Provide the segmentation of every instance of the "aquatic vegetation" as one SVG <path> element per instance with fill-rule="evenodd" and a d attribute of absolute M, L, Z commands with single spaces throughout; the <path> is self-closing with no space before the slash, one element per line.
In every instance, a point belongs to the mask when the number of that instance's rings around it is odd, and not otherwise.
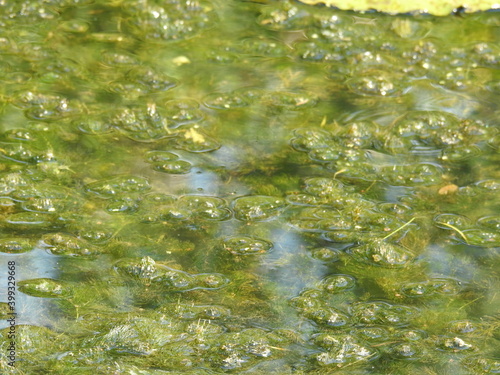
<path fill-rule="evenodd" d="M 351 289 L 355 286 L 356 281 L 354 277 L 347 275 L 331 275 L 324 279 L 321 283 L 320 287 L 325 291 L 331 293 L 336 293 Z"/>
<path fill-rule="evenodd" d="M 105 198 L 107 198 L 131 192 L 136 193 L 148 191 L 151 189 L 148 179 L 138 176 L 119 176 L 112 178 L 94 182 L 87 185 L 86 190 L 99 196 Z"/>
<path fill-rule="evenodd" d="M 45 229 L 45 230 L 58 228 L 60 224 L 57 222 L 57 218 L 53 215 L 42 214 L 34 212 L 19 212 L 7 216 L 4 221 L 5 226 L 12 229 L 21 231 L 40 230 Z"/>
<path fill-rule="evenodd" d="M 139 1 L 131 3 L 127 9 L 127 13 L 132 16 L 128 25 L 132 34 L 142 39 L 148 40 L 171 41 L 190 38 L 212 26 L 216 22 L 217 17 L 210 3 L 198 1 L 185 3 L 174 1 L 168 1 L 163 6 L 152 3 L 145 6 Z"/>
<path fill-rule="evenodd" d="M 408 283 L 401 288 L 402 293 L 410 297 L 424 297 L 431 296 L 436 294 L 441 295 L 453 295 L 457 293 L 462 289 L 461 282 L 456 280 L 450 279 L 439 278 L 435 278 L 428 281 L 412 283 Z"/>
<path fill-rule="evenodd" d="M 245 255 L 264 254 L 272 248 L 272 244 L 268 241 L 262 239 L 250 237 L 240 237 L 234 236 L 224 240 L 223 245 L 224 250 L 234 255 L 239 255 L 247 256 Z"/>
<path fill-rule="evenodd" d="M 228 109 L 244 107 L 249 105 L 249 104 L 244 97 L 240 96 L 235 93 L 212 93 L 205 98 L 204 103 L 207 107 L 215 109 Z"/>
<path fill-rule="evenodd" d="M 34 246 L 33 241 L 23 238 L 2 238 L 0 241 L 0 251 L 6 253 L 21 253 L 26 252 L 32 250 Z"/>
<path fill-rule="evenodd" d="M 358 322 L 363 325 L 371 325 L 376 324 L 402 326 L 408 325 L 412 319 L 416 317 L 418 313 L 418 309 L 403 305 L 395 305 L 382 301 L 376 301 L 372 302 L 362 302 L 356 303 L 351 306 L 351 313 Z"/>
<path fill-rule="evenodd" d="M 382 266 L 385 267 L 402 267 L 407 265 L 413 258 L 411 252 L 401 246 L 383 241 L 374 241 L 362 245 L 351 248 L 348 251 L 351 256 L 358 261 L 364 262 L 369 264 Z"/>
<path fill-rule="evenodd" d="M 379 355 L 377 351 L 366 346 L 365 346 L 354 337 L 350 335 L 338 335 L 320 334 L 313 338 L 316 344 L 326 350 L 328 350 L 315 355 L 311 358 L 321 366 L 334 365 L 340 368 L 357 362 L 373 360 Z"/>
<path fill-rule="evenodd" d="M 440 18 L 422 14 L 358 13 L 288 1 L 68 0 L 21 0 L 0 5 L 0 83 L 0 258 L 16 264 L 16 373 L 134 374 L 305 373 L 311 374 L 498 373 L 498 340 L 498 249 L 500 244 L 498 87 L 498 21 L 495 13 L 468 14 L 469 9 L 457 9 L 456 15 Z M 12 372 L 8 361 L 10 300 L 0 300 L 0 315 L 4 320 L 0 337 L 0 372 Z"/>
<path fill-rule="evenodd" d="M 323 248 L 317 248 L 312 250 L 311 252 L 311 256 L 315 259 L 319 260 L 326 263 L 328 263 L 338 261 L 341 253 L 339 250 L 326 247 L 321 247 Z"/>
<path fill-rule="evenodd" d="M 40 278 L 38 279 L 30 279 L 21 281 L 18 283 L 20 292 L 36 297 L 51 298 L 67 298 L 71 296 L 72 292 L 70 285 L 65 285 L 66 283 L 51 279 L 45 278 Z"/>
<path fill-rule="evenodd" d="M 113 266 L 115 270 L 133 279 L 137 279 L 147 286 L 156 286 L 164 290 L 171 291 L 186 291 L 196 289 L 218 289 L 228 284 L 229 280 L 221 274 L 191 274 L 156 263 L 151 257 L 144 257 L 139 262 L 127 259 L 119 261 Z"/>
<path fill-rule="evenodd" d="M 114 116 L 109 120 L 113 127 L 114 127 L 133 140 L 137 141 L 150 142 L 172 136 L 172 131 L 169 127 L 169 121 L 156 109 L 156 105 L 152 104 L 148 104 L 145 108 L 137 106 L 124 107 L 117 109 Z M 128 93 L 128 89 L 124 91 Z"/>
<path fill-rule="evenodd" d="M 258 221 L 270 219 L 278 215 L 285 205 L 285 203 L 283 199 L 277 197 L 265 196 L 246 196 L 235 199 L 233 207 L 234 212 L 237 219 L 245 221 Z"/>
<path fill-rule="evenodd" d="M 452 0 L 440 1 L 427 0 L 417 4 L 409 4 L 404 1 L 396 1 L 389 3 L 373 0 L 353 0 L 341 2 L 334 0 L 301 0 L 307 4 L 325 4 L 329 6 L 336 6 L 342 9 L 351 9 L 361 11 L 365 11 L 375 9 L 379 11 L 393 13 L 405 13 L 422 10 L 432 14 L 445 16 L 464 6 L 461 2 Z M 469 1 L 462 11 L 468 11 L 472 12 L 480 10 L 487 10 L 491 8 L 496 9 L 498 3 L 488 1 Z"/>
<path fill-rule="evenodd" d="M 79 257 L 82 256 L 95 256 L 101 252 L 93 245 L 86 243 L 86 241 L 70 235 L 62 233 L 52 233 L 41 236 L 44 244 L 49 250 L 51 254 L 58 255 Z"/>
<path fill-rule="evenodd" d="M 192 167 L 190 163 L 186 161 L 179 160 L 179 156 L 170 152 L 166 151 L 151 151 L 146 154 L 146 161 L 151 164 L 156 171 L 175 174 L 179 174 L 188 173 Z"/>

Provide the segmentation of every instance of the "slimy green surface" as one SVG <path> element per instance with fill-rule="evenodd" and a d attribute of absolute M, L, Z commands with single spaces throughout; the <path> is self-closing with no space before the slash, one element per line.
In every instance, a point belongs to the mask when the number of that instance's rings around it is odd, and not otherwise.
<path fill-rule="evenodd" d="M 313 5 L 318 4 L 322 4 L 346 10 L 365 11 L 371 11 L 375 10 L 392 14 L 413 12 L 418 13 L 428 13 L 433 15 L 444 16 L 451 14 L 453 12 L 473 12 L 491 10 L 500 8 L 500 4 L 495 0 L 472 0 L 468 1 L 452 0 L 424 0 L 416 2 L 412 2 L 403 0 L 390 1 L 384 0 L 300 0 L 304 3 Z"/>
<path fill-rule="evenodd" d="M 24 1 L 0 3 L 0 314 L 2 318 L 0 369 L 1 374 L 472 374 L 500 374 L 500 172 L 499 165 L 500 19 L 497 13 L 466 13 L 448 16 L 365 14 L 285 1 L 74 0 Z M 9 267 L 15 262 L 15 310 L 8 294 Z M 9 322 L 15 312 L 15 338 Z"/>

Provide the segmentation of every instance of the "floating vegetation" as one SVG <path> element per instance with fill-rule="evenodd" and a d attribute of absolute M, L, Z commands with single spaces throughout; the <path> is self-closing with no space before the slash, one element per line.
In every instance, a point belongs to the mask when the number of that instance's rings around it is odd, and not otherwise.
<path fill-rule="evenodd" d="M 150 257 L 144 257 L 139 262 L 132 260 L 121 260 L 115 264 L 114 269 L 126 276 L 139 280 L 147 286 L 156 286 L 164 290 L 177 292 L 198 289 L 217 289 L 226 285 L 230 281 L 221 274 L 196 274 L 192 275 L 183 271 L 171 268 L 158 264 Z"/>
<path fill-rule="evenodd" d="M 224 240 L 223 245 L 224 250 L 234 255 L 247 255 L 264 254 L 272 248 L 272 244 L 265 240 L 257 238 L 247 237 L 240 237 L 234 236 Z"/>
<path fill-rule="evenodd" d="M 316 345 L 328 350 L 313 356 L 313 360 L 322 366 L 326 366 L 330 365 L 342 368 L 345 366 L 364 361 L 369 361 L 375 359 L 379 354 L 377 350 L 365 346 L 353 336 L 349 335 L 336 335 L 320 334 L 314 338 Z"/>
<path fill-rule="evenodd" d="M 292 1 L 124 0 L 21 0 L 1 3 L 0 10 L 0 194 L 0 256 L 9 267 L 6 282 L 16 283 L 14 309 L 10 293 L 1 293 L 0 371 L 28 374 L 223 374 L 315 374 L 498 373 L 500 368 L 498 326 L 500 245 L 499 100 L 500 55 L 497 13 L 470 13 L 475 4 L 442 18 L 421 14 L 358 13 Z M 6 349 L 16 343 L 16 366 L 12 370 Z M 9 317 L 16 316 L 16 338 L 9 337 Z"/>
<path fill-rule="evenodd" d="M 285 205 L 284 199 L 268 196 L 247 196 L 237 198 L 234 202 L 233 210 L 234 210 L 236 219 L 247 221 L 258 221 L 270 219 L 278 215 Z"/>
<path fill-rule="evenodd" d="M 42 240 L 44 244 L 48 247 L 51 254 L 57 255 L 72 256 L 76 257 L 85 256 L 95 256 L 101 252 L 94 246 L 90 244 L 86 243 L 86 241 L 70 235 L 62 233 L 50 233 L 42 236 Z"/>
<path fill-rule="evenodd" d="M 108 179 L 97 181 L 87 185 L 86 190 L 99 196 L 105 198 L 116 196 L 126 193 L 135 193 L 144 192 L 150 190 L 150 186 L 149 181 L 145 178 L 137 176 L 119 176 Z"/>
<path fill-rule="evenodd" d="M 449 279 L 439 278 L 435 278 L 428 281 L 420 282 L 409 283 L 405 285 L 401 288 L 402 293 L 410 297 L 425 297 L 434 295 L 438 295 L 442 296 L 447 295 L 452 295 L 456 294 L 463 288 L 460 281 Z"/>
<path fill-rule="evenodd" d="M 32 250 L 34 246 L 33 241 L 23 238 L 2 238 L 0 241 L 0 251 L 6 253 L 23 253 Z"/>
<path fill-rule="evenodd" d="M 53 298 L 67 298 L 71 296 L 72 292 L 71 286 L 65 285 L 66 283 L 51 279 L 45 278 L 38 279 L 31 279 L 22 281 L 18 283 L 20 292 L 27 294 L 34 297 Z"/>
<path fill-rule="evenodd" d="M 357 247 L 350 248 L 348 252 L 355 260 L 374 265 L 386 267 L 402 267 L 407 265 L 413 258 L 411 252 L 399 245 L 390 243 L 383 241 L 372 241 Z"/>

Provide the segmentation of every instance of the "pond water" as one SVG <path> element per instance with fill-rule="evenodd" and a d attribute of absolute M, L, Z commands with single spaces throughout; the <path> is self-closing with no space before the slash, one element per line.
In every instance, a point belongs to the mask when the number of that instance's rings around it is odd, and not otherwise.
<path fill-rule="evenodd" d="M 271 374 L 473 374 L 500 373 L 500 134 L 500 19 L 497 13 L 460 14 L 447 16 L 362 14 L 284 1 L 94 0 L 1 1 L 0 6 L 0 175 L 1 339 L 0 366 L 2 373 L 23 374 Z M 15 279 L 17 290 L 9 295 L 8 282 Z"/>

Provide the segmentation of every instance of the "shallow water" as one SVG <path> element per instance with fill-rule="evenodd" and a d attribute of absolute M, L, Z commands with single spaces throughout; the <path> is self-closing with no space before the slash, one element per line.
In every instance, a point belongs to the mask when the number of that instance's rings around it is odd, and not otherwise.
<path fill-rule="evenodd" d="M 16 262 L 15 363 L 9 358 L 9 321 L 3 321 L 0 367 L 4 373 L 105 374 L 222 373 L 345 374 L 479 374 L 500 372 L 499 319 L 500 178 L 499 167 L 500 19 L 497 13 L 465 14 L 439 18 L 422 15 L 388 16 L 374 13 L 362 14 L 286 2 L 202 1 L 102 1 L 54 0 L 42 3 L 23 1 L 0 6 L 0 80 L 0 199 L 1 316 L 10 318 L 7 287 L 8 262 Z"/>

